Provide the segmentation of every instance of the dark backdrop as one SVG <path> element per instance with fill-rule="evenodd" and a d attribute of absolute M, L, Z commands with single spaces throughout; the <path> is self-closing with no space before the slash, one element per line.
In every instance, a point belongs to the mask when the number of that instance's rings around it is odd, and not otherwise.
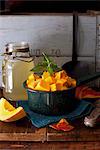
<path fill-rule="evenodd" d="M 1 12 L 7 12 L 7 11 L 11 13 L 20 12 L 61 12 L 59 13 L 68 12 L 72 12 L 74 11 L 83 12 L 83 13 L 87 11 L 88 10 L 93 10 L 100 11 L 100 1 L 98 0 L 93 1 L 95 0 L 89 1 L 81 1 L 83 0 L 75 1 L 76 0 L 72 1 L 66 1 L 68 0 L 62 1 L 36 1 L 30 0 L 32 1 L 24 0 L 20 0 L 22 1 L 16 0 L 6 0 L 4 1 L 5 0 L 1 1 L 2 5 L 1 3 L 1 7 L 0 9 L 4 11 Z"/>

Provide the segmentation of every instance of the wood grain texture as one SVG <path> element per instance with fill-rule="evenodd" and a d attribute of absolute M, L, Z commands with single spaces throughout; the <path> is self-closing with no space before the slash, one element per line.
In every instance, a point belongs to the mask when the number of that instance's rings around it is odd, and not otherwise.
<path fill-rule="evenodd" d="M 9 15 L 7 16 L 0 16 L 0 30 L 1 34 L 0 39 L 0 50 L 3 52 L 5 44 L 10 42 L 14 42 L 27 41 L 30 45 L 31 53 L 34 54 L 34 51 L 38 49 L 41 51 L 45 51 L 46 53 L 51 54 L 52 52 L 52 50 L 56 50 L 60 49 L 63 56 L 68 55 L 72 56 L 71 55 L 72 53 L 73 27 L 72 25 L 73 21 L 73 16 L 71 15 L 40 15 L 42 16 L 36 15 L 31 16 L 25 15 L 15 15 L 13 16 Z"/>
<path fill-rule="evenodd" d="M 96 52 L 96 70 L 99 71 L 100 71 L 100 16 L 99 14 L 96 18 L 97 25 L 96 23 L 97 29 L 97 37 L 96 35 L 97 39 L 97 44 L 96 49 L 97 47 Z"/>
<path fill-rule="evenodd" d="M 72 150 L 99 150 L 100 148 L 100 126 L 96 126 L 95 128 L 89 128 L 85 127 L 83 123 L 83 119 L 81 120 L 77 120 L 70 123 L 75 127 L 75 129 L 69 132 L 60 132 L 55 130 L 48 127 L 43 128 L 39 129 L 33 126 L 29 120 L 26 117 L 22 119 L 15 122 L 9 123 L 5 123 L 0 121 L 0 150 L 24 150 L 48 150 Z M 2 97 L 2 91 L 0 91 L 0 97 Z"/>
<path fill-rule="evenodd" d="M 75 129 L 69 132 L 63 132 L 59 131 L 59 132 L 53 129 L 49 128 L 48 127 L 47 134 L 47 141 L 59 141 L 57 140 L 62 141 L 89 141 L 87 142 L 96 141 L 100 141 L 100 130 L 99 126 L 94 127 L 96 128 L 91 128 L 85 127 L 84 123 L 83 125 L 83 120 L 78 120 L 72 123 L 72 124 L 75 128 Z"/>
<path fill-rule="evenodd" d="M 30 121 L 26 118 L 24 118 L 15 122 L 9 123 L 0 122 L 0 141 L 45 141 L 46 139 L 46 128 L 43 128 L 39 129 L 33 126 Z"/>
<path fill-rule="evenodd" d="M 86 56 L 90 56 L 95 57 L 96 41 L 96 16 L 83 16 L 85 15 L 81 16 L 79 14 L 78 19 L 78 29 L 77 38 L 78 48 L 77 53 L 78 51 L 78 56 L 84 56 L 82 57 Z"/>
<path fill-rule="evenodd" d="M 97 15 L 98 22 L 100 25 L 100 15 Z"/>
<path fill-rule="evenodd" d="M 1 122 L 0 120 L 0 141 L 11 141 L 9 142 L 14 141 L 42 141 L 42 142 L 46 141 L 46 128 L 43 128 L 39 129 L 33 126 L 29 120 L 25 117 L 25 118 L 19 120 L 15 122 L 11 122 L 9 123 Z M 4 96 L 3 95 L 1 88 L 0 91 L 0 98 Z"/>
<path fill-rule="evenodd" d="M 7 143 L 3 142 L 0 142 L 0 150 L 2 149 L 4 150 L 8 149 L 6 150 L 34 150 L 32 149 L 37 150 L 79 150 L 77 149 L 82 150 L 99 150 L 100 148 L 100 143 L 98 142 L 43 142 L 45 143 L 39 142 L 5 142 Z"/>
<path fill-rule="evenodd" d="M 73 18 L 72 14 L 68 15 L 69 14 L 62 14 L 54 15 L 56 14 L 49 15 L 51 14 L 46 15 L 44 14 L 38 15 L 40 14 L 37 14 L 33 15 L 8 15 L 0 16 L 0 53 L 4 53 L 5 47 L 6 44 L 10 42 L 18 42 L 25 41 L 29 43 L 30 50 L 30 54 L 32 55 L 36 55 L 38 53 L 35 51 L 38 51 L 41 56 L 43 51 L 44 52 L 50 55 L 58 55 L 58 53 L 63 56 L 70 57 L 72 56 L 72 52 L 73 34 Z M 1 61 L 0 62 L 0 86 L 3 86 L 1 85 L 2 79 L 2 72 L 1 67 L 2 69 Z M 0 56 L 0 60 L 1 60 L 4 58 Z M 66 63 L 66 60 L 63 60 L 63 62 L 65 61 Z M 60 64 L 62 63 L 61 61 Z M 60 50 L 60 54 L 59 52 Z"/>

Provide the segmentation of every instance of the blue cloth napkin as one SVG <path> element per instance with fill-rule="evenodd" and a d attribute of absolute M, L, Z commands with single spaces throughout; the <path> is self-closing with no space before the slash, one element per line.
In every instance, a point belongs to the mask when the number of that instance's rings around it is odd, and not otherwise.
<path fill-rule="evenodd" d="M 69 120 L 70 121 L 72 121 L 78 118 L 80 118 L 89 114 L 93 108 L 93 105 L 89 102 L 82 100 L 81 100 L 78 105 L 76 109 L 70 113 L 68 115 L 68 113 L 63 115 L 57 116 L 49 116 L 36 113 L 30 110 L 28 105 L 28 101 L 18 101 L 16 105 L 17 106 L 22 106 L 27 114 L 28 118 L 31 120 L 32 124 L 38 128 L 44 127 L 45 126 L 59 121 L 60 119 L 65 118 Z"/>

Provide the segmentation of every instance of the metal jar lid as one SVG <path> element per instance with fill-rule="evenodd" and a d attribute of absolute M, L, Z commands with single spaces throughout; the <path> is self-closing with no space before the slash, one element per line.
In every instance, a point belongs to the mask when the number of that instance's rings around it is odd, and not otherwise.
<path fill-rule="evenodd" d="M 15 52 L 29 52 L 29 44 L 26 42 L 21 42 L 17 43 L 14 42 L 10 43 L 9 43 L 5 45 L 6 49 L 5 50 L 7 54 Z"/>

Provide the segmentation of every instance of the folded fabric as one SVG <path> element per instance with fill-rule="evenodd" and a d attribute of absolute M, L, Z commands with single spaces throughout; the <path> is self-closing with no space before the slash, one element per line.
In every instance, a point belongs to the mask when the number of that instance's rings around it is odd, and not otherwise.
<path fill-rule="evenodd" d="M 32 124 L 38 128 L 39 128 L 43 127 L 52 123 L 58 122 L 60 119 L 65 118 L 70 121 L 74 120 L 78 118 L 80 118 L 89 114 L 93 108 L 93 105 L 89 102 L 82 100 L 81 100 L 78 105 L 77 108 L 70 113 L 68 115 L 68 113 L 63 115 L 57 116 L 49 116 L 36 113 L 30 110 L 29 106 L 28 105 L 28 101 L 20 101 L 16 102 L 16 106 L 22 106 L 26 112 L 29 119 L 31 120 Z"/>
<path fill-rule="evenodd" d="M 78 99 L 86 99 L 88 98 L 91 99 L 89 98 L 93 99 L 100 98 L 100 91 L 97 91 L 87 86 L 83 86 L 85 85 L 77 87 L 75 93 L 75 97 Z"/>

